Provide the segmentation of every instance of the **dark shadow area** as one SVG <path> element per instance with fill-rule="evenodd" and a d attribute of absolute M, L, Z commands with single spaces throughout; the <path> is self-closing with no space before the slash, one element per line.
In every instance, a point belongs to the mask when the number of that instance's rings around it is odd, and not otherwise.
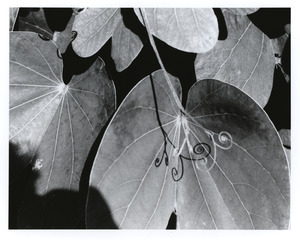
<path fill-rule="evenodd" d="M 20 8 L 18 14 L 14 27 L 13 31 L 24 31 L 35 32 L 41 34 L 47 39 L 52 39 L 52 35 L 53 33 L 51 29 L 48 26 L 47 22 L 43 13 L 40 8 Z"/>
<path fill-rule="evenodd" d="M 224 16 L 220 8 L 213 8 L 215 14 L 217 18 L 218 22 L 219 31 L 218 40 L 226 40 L 226 39 L 228 35 L 227 27 L 226 24 Z"/>
<path fill-rule="evenodd" d="M 184 52 L 172 47 L 155 37 L 154 37 L 156 45 L 160 55 L 162 61 L 167 72 L 176 77 L 179 78 L 182 86 L 182 102 L 184 107 L 186 103 L 187 94 L 189 89 L 196 81 L 195 71 L 194 66 L 194 62 L 196 57 L 196 53 Z M 143 49 L 135 61 L 135 65 L 128 67 L 136 70 L 134 71 L 142 71 L 147 74 L 143 74 L 144 77 L 148 75 L 155 70 L 160 69 L 156 56 L 149 41 L 148 34 L 144 26 L 140 22 L 135 13 L 133 9 L 122 9 L 121 11 L 123 18 L 124 23 L 126 27 L 139 36 L 144 45 Z M 134 76 L 136 73 L 129 70 L 127 72 Z M 133 81 L 133 86 L 137 83 Z M 153 66 L 152 68 L 149 66 Z M 124 86 L 120 86 L 123 88 Z"/>
<path fill-rule="evenodd" d="M 31 160 L 35 160 L 31 154 L 21 154 L 19 146 L 13 143 L 9 142 L 9 189 L 8 204 L 9 209 L 8 213 L 9 223 L 8 229 L 18 229 L 18 210 L 21 203 L 21 198 L 24 193 L 26 185 L 26 181 L 32 173 L 31 172 L 31 167 L 29 164 Z M 32 176 L 35 178 L 38 176 Z"/>
<path fill-rule="evenodd" d="M 121 72 L 116 71 L 115 65 L 114 61 L 111 56 L 111 40 L 109 40 L 102 48 L 99 53 L 99 56 L 105 61 L 106 69 L 109 75 L 114 82 L 116 88 L 117 98 L 117 106 L 121 105 L 120 104 L 127 95 L 132 88 L 141 80 L 148 75 L 154 71 L 160 68 L 153 51 L 149 44 L 143 46 L 142 50 L 137 57 L 131 64 L 130 66 Z"/>
<path fill-rule="evenodd" d="M 74 75 L 78 75 L 88 70 L 90 66 L 94 63 L 97 57 L 97 54 L 87 58 L 83 58 L 77 55 L 74 51 L 72 47 L 72 44 L 70 43 L 66 50 L 62 55 L 63 61 L 63 80 L 65 84 L 68 84 L 71 80 L 73 76 Z"/>
<path fill-rule="evenodd" d="M 135 13 L 133 8 L 122 8 L 121 10 L 121 14 L 123 18 L 124 25 L 139 37 L 141 41 L 142 41 L 144 45 L 149 43 L 148 33 L 147 33 L 146 29 L 142 23 L 140 21 Z"/>
<path fill-rule="evenodd" d="M 18 228 L 21 229 L 74 229 L 78 224 L 80 218 L 84 211 L 84 205 L 80 204 L 80 200 L 78 192 L 61 189 L 49 191 L 45 196 L 41 196 L 37 195 L 33 189 L 34 192 L 30 191 L 26 187 L 27 191 L 22 195 L 22 201 L 19 206 L 18 213 Z"/>
<path fill-rule="evenodd" d="M 96 189 L 92 187 L 89 190 L 89 197 L 87 205 L 87 227 L 90 229 L 118 229 L 115 222 L 114 221 L 111 216 L 111 212 L 106 202 L 97 189 Z"/>
<path fill-rule="evenodd" d="M 66 27 L 73 13 L 73 12 L 72 8 L 43 8 L 45 15 L 46 20 L 49 27 L 53 32 L 57 31 L 60 32 L 64 30 L 65 30 Z"/>
<path fill-rule="evenodd" d="M 187 99 L 187 95 L 190 88 L 196 81 L 194 62 L 197 55 L 196 53 L 192 53 L 181 51 L 177 49 L 170 46 L 164 42 L 154 37 L 156 45 L 160 55 L 162 61 L 167 72 L 176 77 L 180 79 L 182 90 L 182 103 L 185 108 Z"/>
<path fill-rule="evenodd" d="M 257 27 L 263 32 L 270 38 L 275 38 L 279 37 L 285 33 L 284 25 L 285 27 L 285 25 L 290 23 L 290 13 L 291 9 L 289 8 L 260 8 L 260 9 L 252 14 L 248 15 L 248 17 L 256 27 Z"/>
<path fill-rule="evenodd" d="M 110 119 L 108 120 L 96 139 L 93 144 L 91 148 L 86 161 L 81 175 L 79 187 L 79 191 L 80 195 L 79 195 L 82 205 L 86 207 L 86 202 L 88 194 L 89 186 L 89 181 L 90 175 L 95 158 L 100 144 L 107 127 L 110 122 L 113 115 L 112 115 Z M 78 229 L 84 229 L 86 228 L 85 215 L 85 210 L 84 213 L 81 218 L 76 227 Z"/>
<path fill-rule="evenodd" d="M 62 190 L 55 190 L 50 192 L 45 196 L 40 196 L 35 193 L 35 183 L 39 176 L 39 172 L 33 169 L 31 162 L 35 162 L 39 155 L 32 156 L 32 154 L 20 154 L 20 149 L 16 144 L 10 143 L 9 146 L 9 222 L 9 229 L 48 229 L 53 228 L 57 229 L 66 228 L 73 228 L 79 217 L 77 216 L 79 212 L 82 213 L 83 209 L 80 209 L 81 204 L 78 204 L 78 194 L 72 191 Z"/>
<path fill-rule="evenodd" d="M 9 204 L 9 224 L 8 229 L 80 229 L 85 228 L 85 224 L 81 222 L 84 216 L 86 201 L 87 186 L 84 186 L 86 190 L 81 187 L 79 192 L 66 189 L 57 189 L 50 191 L 45 195 L 37 195 L 35 185 L 40 176 L 38 170 L 34 170 L 31 162 L 35 162 L 38 157 L 37 155 L 32 158 L 32 157 L 26 154 L 21 155 L 19 152 L 19 148 L 17 145 L 10 143 L 9 150 Z M 24 162 L 28 164 L 25 166 Z"/>
<path fill-rule="evenodd" d="M 89 188 L 89 179 L 94 160 L 104 133 L 111 119 L 109 119 L 94 142 L 92 146 L 84 166 L 79 185 L 79 192 L 71 191 L 64 189 L 56 189 L 49 192 L 44 196 L 37 195 L 35 185 L 39 175 L 38 171 L 33 170 L 31 162 L 36 160 L 38 156 L 32 158 L 32 154 L 20 154 L 19 146 L 9 143 L 9 229 L 86 229 L 86 219 L 88 219 L 88 228 L 114 229 L 118 228 L 111 216 L 111 212 L 107 203 L 98 190 L 93 187 Z M 62 56 L 64 65 L 63 72 L 63 78 L 65 85 L 69 83 L 73 76 L 83 73 L 92 65 L 99 55 L 104 61 L 107 73 L 114 82 L 117 96 L 117 107 L 122 102 L 132 88 L 142 79 L 160 68 L 154 52 L 150 44 L 146 30 L 135 14 L 133 9 L 126 8 L 121 10 L 125 26 L 139 36 L 144 45 L 140 53 L 127 69 L 121 72 L 116 71 L 115 64 L 111 56 L 111 39 L 93 56 L 86 58 L 79 57 L 74 51 L 71 44 Z M 174 48 L 155 37 L 155 42 L 162 60 L 167 71 L 174 76 L 179 78 L 182 86 L 182 101 L 185 106 L 189 89 L 196 81 L 194 65 L 196 54 L 181 51 Z M 274 73 L 274 81 L 271 95 L 265 110 L 278 130 L 290 127 L 291 115 L 290 90 L 290 83 L 286 82 L 280 68 L 275 68 Z M 285 9 L 262 9 L 253 14 L 249 15 L 250 20 L 271 38 L 283 35 L 285 24 L 290 22 L 290 8 Z M 72 14 L 71 9 L 45 8 L 45 15 L 50 28 L 54 31 L 62 31 L 66 26 Z M 227 30 L 223 14 L 217 7 L 214 11 L 218 19 L 219 29 L 219 41 L 227 38 Z M 282 53 L 282 65 L 285 72 L 290 75 L 290 37 Z M 172 213 L 168 223 L 167 229 L 176 229 L 177 218 L 176 213 Z M 39 9 L 20 8 L 19 16 L 26 16 L 32 11 L 38 11 Z M 88 215 L 84 214 L 87 206 Z"/>
<path fill-rule="evenodd" d="M 22 17 L 24 17 L 28 16 L 31 11 L 39 11 L 40 8 L 19 8 L 19 10 L 18 15 Z"/>
<path fill-rule="evenodd" d="M 176 229 L 177 225 L 177 217 L 176 213 L 172 212 L 172 215 L 171 213 L 170 218 L 166 229 L 169 230 Z"/>
<path fill-rule="evenodd" d="M 268 102 L 264 109 L 274 124 L 277 130 L 284 129 L 290 129 L 291 125 L 291 102 L 290 83 L 287 82 L 280 68 L 275 66 L 274 73 L 274 78 L 272 91 Z"/>

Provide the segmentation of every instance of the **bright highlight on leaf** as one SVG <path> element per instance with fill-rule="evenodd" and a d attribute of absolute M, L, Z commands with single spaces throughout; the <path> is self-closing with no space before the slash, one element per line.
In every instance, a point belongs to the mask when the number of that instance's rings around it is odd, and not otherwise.
<path fill-rule="evenodd" d="M 115 90 L 104 69 L 104 64 L 101 59 L 97 59 L 93 65 L 85 72 L 74 77 L 68 85 L 64 84 L 61 78 L 62 72 L 62 60 L 58 58 L 56 46 L 50 41 L 44 41 L 36 33 L 12 32 L 10 36 L 10 116 L 9 133 L 10 143 L 20 147 L 19 155 L 27 155 L 32 156 L 30 162 L 24 162 L 23 165 L 31 164 L 34 171 L 38 171 L 38 177 L 35 184 L 35 193 L 39 195 L 45 195 L 52 190 L 59 189 L 78 191 L 80 177 L 91 146 L 96 137 L 115 108 Z M 44 213 L 47 203 L 46 201 L 41 210 L 37 207 L 38 217 L 42 219 L 47 219 Z M 79 219 L 70 219 L 70 226 Z M 33 216 L 20 216 L 20 218 L 29 219 Z M 74 208 L 74 212 L 79 211 Z M 77 213 L 79 218 L 81 213 Z"/>
<path fill-rule="evenodd" d="M 110 8 L 9 8 L 10 49 L 9 54 L 9 228 L 58 229 L 90 228 L 113 229 L 288 229 L 290 220 L 290 172 L 291 168 L 290 149 L 290 129 L 289 118 L 290 78 L 290 9 L 262 9 L 256 13 L 258 8 L 141 8 L 132 9 Z M 287 106 L 279 108 L 275 99 L 280 99 Z M 115 113 L 117 97 L 122 102 Z M 120 88 L 115 91 L 113 80 Z M 270 21 L 261 20 L 264 14 Z M 145 77 L 137 84 L 141 76 Z"/>
<path fill-rule="evenodd" d="M 73 49 L 79 56 L 84 57 L 88 57 L 96 53 L 106 42 L 113 34 L 121 18 L 120 9 L 118 8 L 87 8 L 76 16 L 73 27 L 73 31 L 77 32 L 77 37 L 72 43 Z"/>
<path fill-rule="evenodd" d="M 144 79 L 130 92 L 114 116 L 103 137 L 90 175 L 90 187 L 87 206 L 87 228 L 104 228 L 107 221 L 112 221 L 117 228 L 163 228 L 167 226 L 170 214 L 175 210 L 177 217 L 177 226 L 184 228 L 211 229 L 287 229 L 289 224 L 289 171 L 286 156 L 276 130 L 264 111 L 250 98 L 240 90 L 228 84 L 215 80 L 203 80 L 196 83 L 189 92 L 186 109 L 188 114 L 180 111 L 172 96 L 161 71 L 157 71 Z M 174 87 L 179 95 L 181 91 L 178 80 L 170 76 Z"/>
<path fill-rule="evenodd" d="M 273 53 L 271 40 L 266 35 L 253 25 L 253 23 L 245 16 L 234 15 L 226 11 L 223 13 L 225 19 L 228 32 L 228 36 L 226 40 L 220 40 L 212 50 L 206 53 L 197 55 L 195 62 L 196 75 L 198 80 L 209 78 L 217 79 L 227 83 L 229 83 L 237 87 L 252 97 L 260 106 L 264 107 L 268 101 L 271 93 L 273 82 L 273 76 L 275 64 L 275 59 Z"/>
<path fill-rule="evenodd" d="M 204 8 L 199 9 L 195 8 L 145 8 L 144 12 L 146 16 L 141 16 L 139 8 L 134 10 L 142 24 L 147 19 L 150 29 L 150 33 L 154 35 L 171 46 L 180 50 L 188 52 L 202 53 L 208 51 L 214 47 L 217 42 L 219 32 L 217 19 L 212 9 Z"/>

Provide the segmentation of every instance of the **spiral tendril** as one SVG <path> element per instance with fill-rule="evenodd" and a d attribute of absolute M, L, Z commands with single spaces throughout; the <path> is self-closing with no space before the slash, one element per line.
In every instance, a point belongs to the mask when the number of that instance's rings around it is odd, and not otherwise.
<path fill-rule="evenodd" d="M 220 144 L 217 144 L 217 146 L 223 149 L 230 149 L 232 145 L 232 139 L 231 135 L 227 132 L 225 131 L 221 131 L 223 132 L 220 132 L 218 136 L 218 141 L 219 139 Z M 220 145 L 221 144 L 223 145 Z"/>
<path fill-rule="evenodd" d="M 77 31 L 72 31 L 71 36 L 71 42 L 75 40 L 78 34 Z"/>

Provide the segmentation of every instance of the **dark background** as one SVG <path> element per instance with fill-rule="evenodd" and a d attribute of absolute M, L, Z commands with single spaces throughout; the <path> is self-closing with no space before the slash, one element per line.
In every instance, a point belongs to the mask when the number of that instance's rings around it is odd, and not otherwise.
<path fill-rule="evenodd" d="M 106 128 L 104 128 L 92 147 L 84 168 L 81 179 L 79 192 L 73 192 L 62 190 L 55 190 L 43 197 L 36 196 L 34 190 L 34 182 L 37 177 L 28 165 L 18 179 L 14 169 L 24 169 L 24 166 L 19 166 L 21 162 L 29 156 L 18 156 L 18 147 L 10 144 L 9 149 L 10 166 L 9 177 L 9 229 L 24 228 L 74 228 L 81 229 L 85 228 L 84 214 L 80 216 L 73 216 L 74 209 L 78 209 L 84 213 L 85 202 L 87 194 L 90 170 L 103 134 Z M 81 58 L 75 54 L 70 44 L 62 56 L 64 64 L 63 77 L 65 83 L 69 82 L 73 76 L 86 71 L 99 55 L 104 60 L 108 74 L 115 85 L 117 93 L 117 100 L 118 106 L 130 90 L 142 79 L 160 67 L 149 41 L 147 32 L 134 13 L 133 9 L 126 8 L 121 10 L 125 25 L 139 36 L 144 46 L 139 55 L 128 68 L 121 72 L 117 72 L 111 54 L 111 39 L 96 54 L 88 58 Z M 196 54 L 180 51 L 155 38 L 156 43 L 159 53 L 167 71 L 180 79 L 183 91 L 183 105 L 185 105 L 188 90 L 196 81 L 194 65 Z M 290 129 L 290 82 L 287 82 L 280 67 L 275 67 L 272 93 L 268 103 L 264 108 L 278 130 L 283 129 Z M 277 38 L 285 33 L 285 26 L 290 23 L 290 8 L 264 8 L 248 16 L 250 20 L 270 38 Z M 63 31 L 66 27 L 74 10 L 65 8 L 44 8 L 47 25 L 53 31 Z M 25 210 L 25 214 L 32 216 L 27 224 L 18 218 L 20 210 L 28 199 L 24 201 L 24 193 L 35 206 L 39 206 L 47 200 L 47 213 L 49 217 L 42 225 L 36 218 L 34 208 Z M 290 36 L 282 53 L 282 68 L 290 77 Z M 220 9 L 214 9 L 219 25 L 219 40 L 225 40 L 227 36 L 227 31 L 223 15 Z M 21 8 L 14 30 L 19 30 L 18 18 L 28 16 L 33 10 L 37 12 L 38 8 Z M 176 229 L 176 214 L 171 214 L 168 229 Z M 107 223 L 107 228 L 116 228 L 112 220 Z M 99 201 L 101 201 L 106 209 L 106 202 L 99 195 Z M 76 220 L 70 222 L 72 218 Z"/>

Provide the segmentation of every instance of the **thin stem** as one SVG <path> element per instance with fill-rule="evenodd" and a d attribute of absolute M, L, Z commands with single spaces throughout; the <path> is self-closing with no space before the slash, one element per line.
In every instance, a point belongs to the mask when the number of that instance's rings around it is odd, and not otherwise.
<path fill-rule="evenodd" d="M 145 9 L 141 8 L 139 8 L 145 26 L 147 31 L 150 42 L 151 45 L 154 51 L 160 66 L 162 70 L 168 85 L 174 98 L 177 105 L 181 112 L 182 113 L 187 117 L 191 119 L 191 121 L 206 130 L 208 130 L 201 126 L 200 126 L 198 122 L 187 112 L 186 111 L 183 106 L 177 95 L 176 91 L 173 86 L 166 70 L 161 59 L 152 35 L 150 31 L 150 28 L 149 23 L 147 18 Z M 184 131 L 186 131 L 185 128 Z M 185 133 L 186 135 L 188 134 L 186 133 Z"/>
<path fill-rule="evenodd" d="M 148 35 L 151 45 L 154 51 L 160 66 L 163 71 L 165 78 L 173 96 L 176 103 L 178 107 L 181 111 L 185 112 L 185 111 L 180 100 L 179 99 L 175 89 L 174 90 L 174 86 L 172 84 L 167 72 L 160 57 L 153 37 L 151 33 L 150 34 L 150 29 L 148 21 L 146 14 L 145 9 L 140 8 L 141 15 L 143 19 Z"/>

